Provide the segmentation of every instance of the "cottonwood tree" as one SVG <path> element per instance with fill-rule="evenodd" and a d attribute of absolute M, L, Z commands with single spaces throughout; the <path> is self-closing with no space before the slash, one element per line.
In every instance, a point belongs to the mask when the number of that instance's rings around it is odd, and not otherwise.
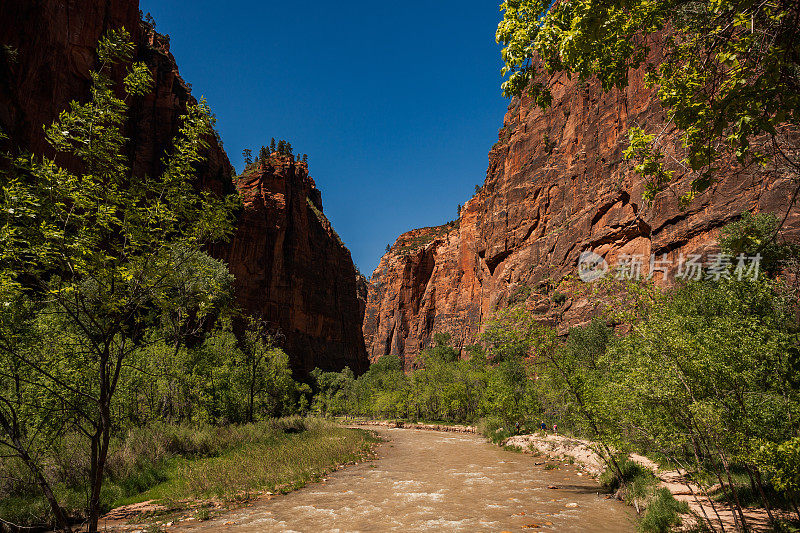
<path fill-rule="evenodd" d="M 46 139 L 59 154 L 68 154 L 78 170 L 69 170 L 51 158 L 17 157 L 3 176 L 0 214 L 0 442 L 29 466 L 52 509 L 58 530 L 69 531 L 71 527 L 40 465 L 41 447 L 67 428 L 87 437 L 89 459 L 87 510 L 89 531 L 97 531 L 104 472 L 114 420 L 112 403 L 123 367 L 131 354 L 152 337 L 146 333 L 158 325 L 165 295 L 174 295 L 173 303 L 187 306 L 183 315 L 176 317 L 176 331 L 184 331 L 185 316 L 201 314 L 214 289 L 214 282 L 185 291 L 172 287 L 176 269 L 200 256 L 202 243 L 227 236 L 231 233 L 233 200 L 197 190 L 194 174 L 213 131 L 209 110 L 204 102 L 188 106 L 173 145 L 163 162 L 163 172 L 154 176 L 135 174 L 127 157 L 130 140 L 124 136 L 129 103 L 152 90 L 152 78 L 145 63 L 131 63 L 134 47 L 126 30 L 110 30 L 98 43 L 99 69 L 91 73 L 91 96 L 87 103 L 73 102 L 46 131 Z M 111 72 L 127 64 L 122 94 L 117 94 Z"/>

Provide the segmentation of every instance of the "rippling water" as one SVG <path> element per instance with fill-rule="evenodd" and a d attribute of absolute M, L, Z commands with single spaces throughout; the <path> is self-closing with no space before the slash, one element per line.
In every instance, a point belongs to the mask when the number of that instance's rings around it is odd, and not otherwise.
<path fill-rule="evenodd" d="M 379 428 L 377 433 L 389 440 L 378 449 L 380 460 L 352 466 L 333 474 L 324 482 L 236 511 L 216 520 L 195 525 L 191 531 L 265 532 L 446 531 L 531 531 L 629 532 L 635 531 L 629 508 L 598 493 L 598 484 L 587 476 L 580 476 L 574 467 L 561 465 L 559 469 L 548 470 L 536 465 L 533 456 L 505 451 L 474 435 L 403 429 Z M 554 484 L 559 489 L 547 489 Z"/>

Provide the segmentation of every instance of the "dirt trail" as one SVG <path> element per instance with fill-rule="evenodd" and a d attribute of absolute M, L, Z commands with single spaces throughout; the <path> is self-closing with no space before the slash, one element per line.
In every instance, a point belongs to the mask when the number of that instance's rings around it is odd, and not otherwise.
<path fill-rule="evenodd" d="M 593 476 L 598 476 L 606 467 L 595 450 L 597 444 L 591 441 L 571 438 L 562 435 L 550 434 L 515 435 L 504 441 L 506 445 L 517 447 L 524 451 L 553 458 L 562 458 L 571 457 Z M 653 471 L 660 480 L 660 486 L 667 487 L 678 500 L 687 502 L 692 512 L 701 517 L 708 516 L 718 530 L 721 521 L 726 531 L 735 531 L 735 525 L 732 510 L 717 502 L 712 503 L 710 499 L 704 495 L 700 487 L 687 481 L 683 474 L 676 470 L 662 471 L 656 463 L 641 455 L 632 454 L 631 459 Z M 747 508 L 744 513 L 748 526 L 754 531 L 771 531 L 766 511 L 761 508 Z M 693 522 L 689 518 L 685 524 L 690 527 Z"/>

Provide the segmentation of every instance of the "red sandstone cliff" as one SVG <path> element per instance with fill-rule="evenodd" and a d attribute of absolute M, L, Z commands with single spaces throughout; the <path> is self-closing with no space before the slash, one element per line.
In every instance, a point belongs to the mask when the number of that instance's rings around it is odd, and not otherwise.
<path fill-rule="evenodd" d="M 645 182 L 623 160 L 629 125 L 656 126 L 663 122 L 663 111 L 651 91 L 644 87 L 641 72 L 632 72 L 628 89 L 604 94 L 596 84 L 561 77 L 553 81 L 553 107 L 543 112 L 526 99 L 511 101 L 497 143 L 489 153 L 489 167 L 482 191 L 465 204 L 457 227 L 424 228 L 401 235 L 372 274 L 363 329 L 370 360 L 390 353 L 402 356 L 407 368 L 421 349 L 429 344 L 435 332 L 449 332 L 456 347 L 468 346 L 479 336 L 482 322 L 511 299 L 525 302 L 526 307 L 564 332 L 568 326 L 582 323 L 598 312 L 599 298 L 591 298 L 585 284 L 566 277 L 576 273 L 579 255 L 587 249 L 601 254 L 613 265 L 620 254 L 642 254 L 646 272 L 650 254 L 666 255 L 676 263 L 679 255 L 706 251 L 714 246 L 719 228 L 748 210 L 786 213 L 792 187 L 788 177 L 765 170 L 727 170 L 717 184 L 697 198 L 681 210 L 677 198 L 688 189 L 688 177 L 657 196 L 650 206 L 641 201 Z M 800 210 L 795 206 L 787 221 L 785 236 L 800 241 Z"/>
<path fill-rule="evenodd" d="M 237 300 L 246 312 L 267 320 L 282 335 L 296 372 L 301 375 L 316 367 L 339 370 L 347 364 L 357 373 L 367 366 L 361 329 L 365 297 L 363 283 L 358 283 L 349 252 L 341 243 L 322 212 L 321 196 L 304 167 L 283 159 L 256 175 L 246 175 L 238 183 L 245 207 L 239 218 L 236 237 L 229 245 L 215 247 L 214 254 L 227 260 L 236 277 Z M 90 70 L 96 67 L 95 47 L 99 38 L 110 28 L 126 27 L 136 45 L 135 59 L 148 63 L 155 81 L 154 92 L 132 103 L 128 127 L 130 158 L 137 174 L 159 172 L 164 150 L 170 146 L 187 105 L 196 101 L 180 75 L 174 58 L 169 51 L 169 39 L 140 24 L 138 0 L 25 0 L 0 3 L 0 127 L 10 138 L 7 148 L 49 153 L 41 127 L 52 122 L 71 100 L 85 100 L 88 95 Z M 197 171 L 198 184 L 218 192 L 233 192 L 232 168 L 218 138 L 210 138 L 205 162 Z"/>
<path fill-rule="evenodd" d="M 361 332 L 363 305 L 357 296 L 363 283 L 353 264 L 350 254 L 323 213 L 321 194 L 308 174 L 308 167 L 287 157 L 274 154 L 269 160 L 253 166 L 236 180 L 244 206 L 235 237 L 219 254 L 228 262 L 236 280 L 237 301 L 250 313 L 265 320 L 273 331 L 278 331 L 296 373 L 303 375 L 318 367 L 328 370 L 337 370 L 349 365 L 356 373 L 363 372 L 368 365 Z"/>
<path fill-rule="evenodd" d="M 129 149 L 135 172 L 153 174 L 159 172 L 164 150 L 178 131 L 179 119 L 189 103 L 197 103 L 187 85 L 179 74 L 175 59 L 169 51 L 169 39 L 153 33 L 140 23 L 138 0 L 83 0 L 79 1 L 37 0 L 32 1 L 0 3 L 0 46 L 9 47 L 0 52 L 0 126 L 12 141 L 12 147 L 52 155 L 44 139 L 42 125 L 49 125 L 71 100 L 85 100 L 88 96 L 90 70 L 97 67 L 95 50 L 98 40 L 108 29 L 123 27 L 129 31 L 136 46 L 135 60 L 144 61 L 150 68 L 155 81 L 154 91 L 131 104 L 131 120 L 127 128 L 130 138 Z M 210 138 L 205 163 L 198 171 L 198 178 L 202 184 L 217 191 L 232 191 L 230 180 L 233 170 L 217 138 Z"/>

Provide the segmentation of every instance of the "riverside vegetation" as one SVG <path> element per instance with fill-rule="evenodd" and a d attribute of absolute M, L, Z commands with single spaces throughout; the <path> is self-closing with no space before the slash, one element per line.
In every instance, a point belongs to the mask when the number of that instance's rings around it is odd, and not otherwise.
<path fill-rule="evenodd" d="M 133 48 L 126 30 L 110 31 L 98 44 L 99 69 L 91 74 L 91 95 L 86 103 L 73 102 L 45 132 L 57 155 L 54 159 L 26 154 L 7 154 L 0 166 L 0 510 L 1 527 L 50 527 L 67 533 L 78 522 L 97 532 L 99 515 L 118 504 L 144 499 L 235 498 L 243 493 L 293 488 L 368 452 L 373 437 L 363 431 L 332 427 L 329 423 L 296 419 L 269 420 L 305 412 L 311 390 L 292 379 L 288 356 L 273 344 L 274 335 L 264 324 L 241 315 L 232 304 L 232 277 L 225 264 L 210 257 L 203 247 L 230 236 L 239 198 L 218 196 L 198 189 L 194 175 L 213 130 L 213 119 L 205 102 L 189 106 L 159 176 L 134 175 L 128 156 L 131 140 L 124 136 L 130 102 L 152 90 L 151 74 L 143 63 L 131 63 Z M 62 158 L 73 163 L 69 169 L 59 164 Z M 122 83 L 114 82 L 124 69 Z"/>
<path fill-rule="evenodd" d="M 312 387 L 293 381 L 287 359 L 263 324 L 240 315 L 231 303 L 231 273 L 205 252 L 207 244 L 230 237 L 237 199 L 198 191 L 193 175 L 214 122 L 205 103 L 190 105 L 160 176 L 134 176 L 127 158 L 131 141 L 124 136 L 129 103 L 152 89 L 147 66 L 130 62 L 133 48 L 125 31 L 113 31 L 100 41 L 89 101 L 70 105 L 46 131 L 55 159 L 9 153 L 0 170 L 0 518 L 69 532 L 77 519 L 96 532 L 100 514 L 115 504 L 143 498 L 234 497 L 242 492 L 292 487 L 367 449 L 368 435 L 307 420 L 269 421 L 276 417 L 314 412 L 478 423 L 498 443 L 513 433 L 533 430 L 541 419 L 596 442 L 608 469 L 602 481 L 612 490 L 621 487 L 642 512 L 641 528 L 660 532 L 677 524 L 680 506 L 626 455 L 634 450 L 682 471 L 720 506 L 732 509 L 739 530 L 749 527 L 743 509 L 752 503 L 765 507 L 775 530 L 791 528 L 785 518 L 800 515 L 800 369 L 797 250 L 776 243 L 780 219 L 748 216 L 727 229 L 720 244 L 731 253 L 761 254 L 764 267 L 757 279 L 695 281 L 666 292 L 637 283 L 613 287 L 621 303 L 607 314 L 561 339 L 524 309 L 525 293 L 491 319 L 480 342 L 461 355 L 439 334 L 414 371 L 405 375 L 396 356 L 384 356 L 363 375 L 314 371 Z M 686 0 L 570 1 L 507 0 L 497 35 L 508 74 L 504 92 L 547 108 L 551 98 L 546 78 L 560 72 L 598 80 L 603 91 L 626 86 L 629 68 L 645 67 L 666 112 L 665 124 L 633 127 L 626 156 L 648 180 L 645 201 L 688 174 L 692 186 L 681 194 L 687 202 L 712 184 L 717 170 L 730 165 L 769 165 L 781 175 L 797 175 L 800 167 L 790 133 L 798 127 L 800 91 L 798 4 L 790 1 Z M 653 38 L 665 45 L 658 65 L 649 63 Z M 273 456 L 276 471 L 256 468 L 256 455 Z M 714 515 L 698 517 L 699 528 L 717 529 Z M 681 143 L 661 131 L 674 125 Z M 625 335 L 611 327 L 620 323 L 631 326 Z"/>
<path fill-rule="evenodd" d="M 498 444 L 514 433 L 534 433 L 542 419 L 573 435 L 593 440 L 608 469 L 602 480 L 609 490 L 623 489 L 642 512 L 641 529 L 662 532 L 681 522 L 678 513 L 688 510 L 667 491 L 658 489 L 653 475 L 626 458 L 631 451 L 645 454 L 666 468 L 681 470 L 721 507 L 734 509 L 738 527 L 747 529 L 744 507 L 754 504 L 768 509 L 775 530 L 792 527 L 780 517 L 795 517 L 795 528 L 800 518 L 800 423 L 800 331 L 797 277 L 798 248 L 771 241 L 779 221 L 771 215 L 746 216 L 722 230 L 721 247 L 730 254 L 762 252 L 762 272 L 755 278 L 692 281 L 665 292 L 646 282 L 611 282 L 620 304 L 607 308 L 606 316 L 570 330 L 565 339 L 559 339 L 552 328 L 538 323 L 521 302 L 499 311 L 486 325 L 480 344 L 467 347 L 463 358 L 449 343 L 448 335 L 436 334 L 433 345 L 422 352 L 417 368 L 406 375 L 397 356 L 382 356 L 358 379 L 347 369 L 338 373 L 313 371 L 318 392 L 311 407 L 320 414 L 473 423 Z M 699 517 L 699 527 L 711 530 L 719 528 L 714 515 Z M 628 334 L 617 334 L 610 324 L 630 324 Z"/>

